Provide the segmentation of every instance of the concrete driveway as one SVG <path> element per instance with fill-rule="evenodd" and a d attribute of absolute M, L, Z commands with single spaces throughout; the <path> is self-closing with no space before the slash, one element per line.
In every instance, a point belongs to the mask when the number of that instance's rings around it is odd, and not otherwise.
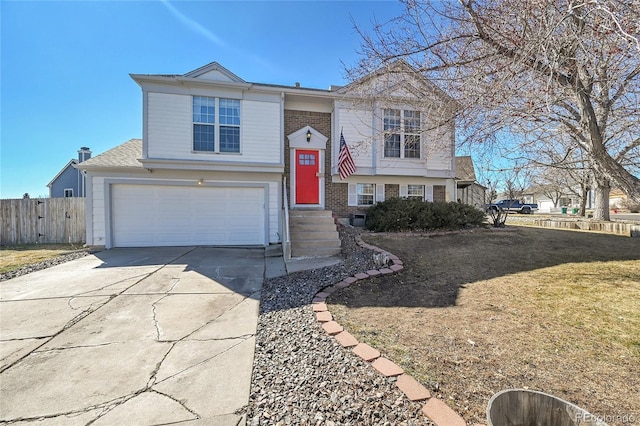
<path fill-rule="evenodd" d="M 113 249 L 0 283 L 0 421 L 16 424 L 63 425 L 166 424 L 170 423 L 236 425 L 244 418 L 234 413 L 247 404 L 249 397 L 260 291 L 265 271 L 264 250 L 180 247 L 167 248 Z"/>

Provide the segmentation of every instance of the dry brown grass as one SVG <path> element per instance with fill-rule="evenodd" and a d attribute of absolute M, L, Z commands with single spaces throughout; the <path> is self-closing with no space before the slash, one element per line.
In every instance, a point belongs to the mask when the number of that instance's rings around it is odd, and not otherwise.
<path fill-rule="evenodd" d="M 45 261 L 64 254 L 83 249 L 80 247 L 67 244 L 29 244 L 26 245 L 2 246 L 0 250 L 0 273 L 3 273 L 15 270 L 25 266 Z"/>
<path fill-rule="evenodd" d="M 366 241 L 386 249 L 403 259 L 406 267 L 402 273 L 364 281 L 332 295 L 329 300 L 330 308 L 336 319 L 358 338 L 379 349 L 457 410 L 469 424 L 485 421 L 486 404 L 494 393 L 507 388 L 528 388 L 550 393 L 570 401 L 616 424 L 615 416 L 633 415 L 640 422 L 640 240 L 612 235 L 513 227 L 501 232 L 470 232 L 440 237 L 392 235 L 364 237 Z"/>

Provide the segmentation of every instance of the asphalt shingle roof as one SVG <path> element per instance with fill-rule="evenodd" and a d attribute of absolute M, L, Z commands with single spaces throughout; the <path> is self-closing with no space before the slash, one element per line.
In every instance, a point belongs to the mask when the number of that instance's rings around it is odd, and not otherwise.
<path fill-rule="evenodd" d="M 142 157 L 142 139 L 131 139 L 126 142 L 87 160 L 79 164 L 78 168 L 124 167 L 133 168 L 143 168 L 143 165 L 137 159 Z"/>
<path fill-rule="evenodd" d="M 456 170 L 456 177 L 458 180 L 465 181 L 476 182 L 476 177 L 473 162 L 471 156 L 455 156 Z"/>

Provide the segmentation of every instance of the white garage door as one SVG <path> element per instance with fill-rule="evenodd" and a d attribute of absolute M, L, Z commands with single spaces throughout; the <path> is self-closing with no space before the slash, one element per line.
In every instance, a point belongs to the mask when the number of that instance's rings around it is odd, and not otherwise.
<path fill-rule="evenodd" d="M 211 187 L 196 187 L 116 184 L 112 186 L 112 247 L 170 246 L 201 245 L 265 245 L 265 192 L 263 188 Z"/>

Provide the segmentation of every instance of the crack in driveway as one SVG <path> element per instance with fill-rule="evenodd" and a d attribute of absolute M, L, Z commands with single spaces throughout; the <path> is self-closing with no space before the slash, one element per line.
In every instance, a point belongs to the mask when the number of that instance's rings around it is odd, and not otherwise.
<path fill-rule="evenodd" d="M 227 299 L 223 304 L 224 310 L 215 316 L 197 324 L 197 326 L 192 328 L 188 326 L 183 331 L 187 333 L 175 340 L 162 339 L 162 317 L 157 317 L 162 310 L 158 304 L 170 296 L 178 296 L 183 295 L 196 296 L 200 294 L 215 295 L 219 292 L 183 293 L 172 293 L 180 282 L 180 278 L 172 277 L 166 291 L 159 293 L 160 297 L 151 304 L 153 326 L 155 330 L 155 342 L 169 344 L 168 348 L 156 347 L 155 355 L 146 358 L 152 362 L 154 358 L 158 360 L 149 372 L 147 381 L 137 384 L 142 386 L 134 390 L 129 389 L 125 394 L 111 393 L 112 398 L 105 401 L 94 400 L 92 404 L 81 408 L 76 406 L 75 409 L 63 410 L 49 414 L 0 420 L 0 424 L 9 424 L 21 421 L 27 422 L 64 417 L 76 416 L 95 417 L 91 419 L 87 418 L 83 420 L 88 425 L 93 424 L 114 410 L 136 397 L 145 393 L 158 395 L 169 399 L 180 406 L 185 412 L 197 419 L 202 417 L 197 408 L 189 407 L 186 401 L 190 401 L 193 396 L 187 391 L 187 399 L 180 399 L 172 395 L 171 387 L 167 390 L 167 381 L 173 379 L 228 353 L 255 336 L 255 332 L 225 337 L 206 337 L 207 331 L 200 337 L 194 335 L 217 321 L 227 313 L 235 309 L 250 298 L 255 297 L 258 292 L 247 297 L 236 292 L 224 293 L 241 296 L 240 300 L 232 305 L 227 305 L 235 299 Z M 111 341 L 103 343 L 87 344 L 77 344 L 67 347 L 57 347 L 41 349 L 54 339 L 75 326 L 96 312 L 111 305 L 115 299 L 126 296 L 135 296 L 131 291 L 142 282 L 151 278 L 165 268 L 196 249 L 192 248 L 178 256 L 147 273 L 138 275 L 106 285 L 94 290 L 76 294 L 72 296 L 60 297 L 67 300 L 68 307 L 75 311 L 81 310 L 78 314 L 65 323 L 61 328 L 51 335 L 37 338 L 39 345 L 0 370 L 0 374 L 19 365 L 28 357 L 35 354 L 39 355 L 67 351 L 71 349 L 90 349 L 111 346 L 126 343 L 122 341 Z M 225 344 L 219 346 L 220 351 L 208 356 L 204 352 L 205 358 L 199 358 L 200 354 L 185 365 L 174 362 L 179 359 L 180 352 L 171 361 L 167 370 L 167 376 L 163 372 L 160 381 L 157 375 L 179 343 L 188 342 L 204 343 L 203 348 L 208 348 L 205 342 L 229 342 L 229 347 Z M 83 298 L 122 283 L 132 279 L 132 284 L 111 295 L 100 295 L 107 300 L 95 302 L 85 307 L 78 306 L 79 299 Z M 202 402 L 196 397 L 194 403 L 202 408 Z M 220 333 L 220 327 L 226 327 L 222 326 L 214 326 L 214 333 Z M 180 351 L 191 350 L 191 346 L 183 346 Z M 154 387 L 164 382 L 162 391 Z M 99 319 L 105 320 L 108 316 L 99 315 Z M 198 369 L 194 373 L 190 373 L 191 376 L 200 374 Z M 211 410 L 205 408 L 203 412 L 211 414 Z M 141 293 L 140 296 L 152 296 L 148 293 Z M 146 397 L 142 399 L 148 403 L 150 398 Z M 181 423 L 184 421 L 178 420 L 170 423 Z M 230 319 L 226 319 L 224 324 L 229 324 Z M 241 316 L 244 309 L 236 314 Z M 146 375 L 142 370 L 141 379 Z M 35 338 L 12 340 L 31 340 Z M 123 413 L 120 409 L 117 416 Z M 53 298 L 43 298 L 39 300 L 45 300 Z M 169 315 L 169 319 L 177 317 Z M 103 393 L 104 397 L 110 393 Z M 167 306 L 171 307 L 172 302 Z M 63 408 L 64 404 L 58 407 Z M 250 310 L 251 305 L 247 305 Z M 102 329 L 98 328 L 98 333 Z M 19 371 L 26 367 L 21 367 Z M 113 417 L 109 417 L 110 422 Z M 108 354 L 111 352 L 102 352 Z"/>

